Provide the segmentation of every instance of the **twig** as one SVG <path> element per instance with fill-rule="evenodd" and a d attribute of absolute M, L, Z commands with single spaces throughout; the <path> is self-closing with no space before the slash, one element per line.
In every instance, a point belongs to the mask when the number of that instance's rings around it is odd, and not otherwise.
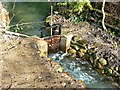
<path fill-rule="evenodd" d="M 103 0 L 102 12 L 103 14 L 102 25 L 104 30 L 106 30 L 106 27 L 104 23 L 105 17 L 104 6 L 105 8 L 105 0 Z"/>
<path fill-rule="evenodd" d="M 20 11 L 19 11 L 15 14 L 13 13 L 13 15 L 10 20 L 10 23 L 16 15 L 20 13 Z M 14 1 L 13 6 L 13 12 L 14 12 L 16 6 Z M 15 1 L 16 1 L 17 0 L 15 0 Z"/>
<path fill-rule="evenodd" d="M 10 20 L 10 23 L 16 15 L 20 13 L 20 11 L 18 11 L 15 15 L 13 12 L 13 15 Z"/>
<path fill-rule="evenodd" d="M 16 5 L 14 4 L 17 2 L 14 2 L 13 6 L 13 10 L 15 10 Z"/>

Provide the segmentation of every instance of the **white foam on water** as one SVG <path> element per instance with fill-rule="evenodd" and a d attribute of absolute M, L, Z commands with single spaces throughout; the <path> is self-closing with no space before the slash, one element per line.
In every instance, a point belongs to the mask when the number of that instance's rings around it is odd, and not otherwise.
<path fill-rule="evenodd" d="M 105 80 L 104 77 L 94 70 L 92 68 L 91 64 L 88 62 L 86 62 L 80 59 L 81 58 L 76 58 L 74 61 L 72 57 L 68 57 L 68 56 L 67 54 L 60 51 L 61 52 L 58 52 L 54 54 L 49 55 L 49 57 L 50 57 L 56 62 L 61 65 L 64 70 L 65 71 L 69 73 L 77 80 L 81 80 L 90 88 L 114 88 L 116 87 L 111 84 L 110 83 L 110 82 Z"/>

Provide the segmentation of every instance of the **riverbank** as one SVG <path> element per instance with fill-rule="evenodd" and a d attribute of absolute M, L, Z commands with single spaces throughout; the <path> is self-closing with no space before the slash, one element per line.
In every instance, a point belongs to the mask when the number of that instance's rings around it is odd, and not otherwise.
<path fill-rule="evenodd" d="M 0 73 L 2 74 L 2 88 L 86 88 L 85 84 L 80 80 L 81 81 L 76 81 L 68 75 L 66 73 L 62 73 L 62 70 L 60 66 L 56 63 L 50 60 L 49 58 L 45 57 L 40 57 L 38 51 L 37 45 L 32 38 L 23 38 L 10 35 L 5 35 L 7 34 L 0 33 L 0 64 L 2 68 L 0 69 L 2 69 Z M 34 41 L 34 45 L 33 43 Z"/>
<path fill-rule="evenodd" d="M 63 16 L 62 18 L 59 14 L 57 19 L 53 20 L 54 22 L 52 23 L 57 24 L 61 24 L 62 35 L 72 34 L 73 36 L 72 40 L 71 41 L 71 46 L 68 50 L 68 52 L 72 57 L 76 57 L 81 58 L 85 61 L 89 62 L 93 66 L 93 70 L 94 69 L 100 73 L 108 79 L 108 80 L 113 81 L 113 84 L 118 87 L 120 87 L 120 54 L 119 56 L 120 48 L 120 38 L 116 36 L 112 35 L 108 32 L 99 28 L 94 25 L 89 24 L 91 23 L 86 22 L 72 23 L 69 18 L 67 21 Z M 56 17 L 58 16 L 55 15 L 53 15 L 53 18 Z"/>

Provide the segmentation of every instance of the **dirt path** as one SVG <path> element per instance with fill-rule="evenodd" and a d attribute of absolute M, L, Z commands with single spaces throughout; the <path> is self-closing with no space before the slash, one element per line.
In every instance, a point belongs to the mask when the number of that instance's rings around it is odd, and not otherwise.
<path fill-rule="evenodd" d="M 86 87 L 84 83 L 81 81 L 77 81 L 73 80 L 73 78 L 64 73 L 61 73 L 61 70 L 58 69 L 61 67 L 54 62 L 47 59 L 49 58 L 45 57 L 40 57 L 38 53 L 38 51 L 37 44 L 32 45 L 31 42 L 34 42 L 29 38 L 23 38 L 7 35 L 0 33 L 0 70 L 0 79 L 2 79 L 2 85 L 0 84 L 1 87 L 4 88 L 64 88 L 62 87 L 71 88 L 84 88 Z M 2 75 L 1 74 L 2 72 Z M 2 78 L 1 77 L 2 76 Z"/>

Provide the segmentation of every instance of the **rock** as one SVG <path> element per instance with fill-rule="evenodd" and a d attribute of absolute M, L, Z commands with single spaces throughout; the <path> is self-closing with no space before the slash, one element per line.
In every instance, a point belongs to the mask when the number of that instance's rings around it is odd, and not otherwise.
<path fill-rule="evenodd" d="M 93 67 L 96 67 L 96 61 L 93 61 Z"/>
<path fill-rule="evenodd" d="M 79 57 L 80 55 L 81 57 L 85 55 L 86 51 L 85 49 L 80 49 L 79 53 Z"/>
<path fill-rule="evenodd" d="M 100 58 L 99 61 L 102 65 L 107 65 L 107 61 L 103 58 Z"/>
<path fill-rule="evenodd" d="M 113 74 L 111 75 L 115 76 L 119 76 L 120 78 L 120 75 L 117 71 L 113 70 Z"/>
<path fill-rule="evenodd" d="M 112 69 L 108 68 L 107 68 L 104 70 L 105 74 L 110 75 L 112 75 Z"/>
<path fill-rule="evenodd" d="M 112 66 L 111 69 L 114 70 L 114 66 Z"/>
<path fill-rule="evenodd" d="M 71 54 L 76 54 L 76 50 L 72 48 L 71 48 L 67 51 Z"/>
<path fill-rule="evenodd" d="M 117 66 L 116 65 L 115 70 L 118 71 L 119 67 Z"/>
<path fill-rule="evenodd" d="M 100 69 L 103 69 L 103 67 L 98 61 L 97 65 L 99 66 L 96 66 Z"/>

